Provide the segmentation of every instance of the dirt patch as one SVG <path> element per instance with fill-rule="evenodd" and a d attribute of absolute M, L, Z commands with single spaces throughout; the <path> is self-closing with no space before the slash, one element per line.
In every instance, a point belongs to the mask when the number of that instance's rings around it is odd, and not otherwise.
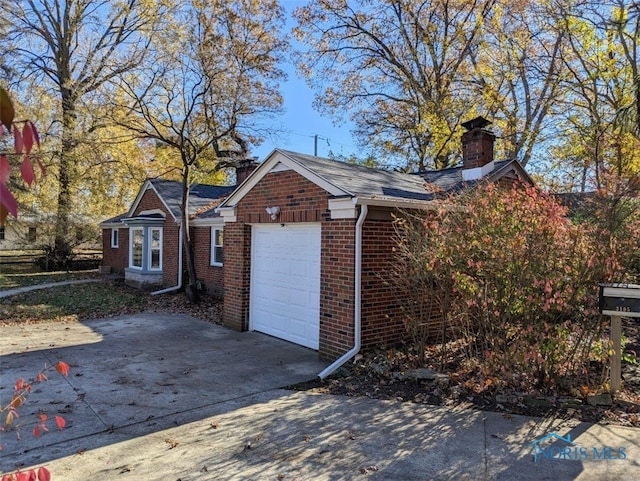
<path fill-rule="evenodd" d="M 446 363 L 446 369 L 440 369 L 439 354 L 431 347 L 425 367 L 418 366 L 417 360 L 408 347 L 402 347 L 391 349 L 370 349 L 363 352 L 325 381 L 316 380 L 290 387 L 297 390 L 306 390 L 320 393 L 402 401 L 449 407 L 460 407 L 501 412 L 507 416 L 513 414 L 543 417 L 552 417 L 590 422 L 608 423 L 636 427 L 640 426 L 640 365 L 626 363 L 623 367 L 623 388 L 613 396 L 602 389 L 569 389 L 565 392 L 541 391 L 519 392 L 499 387 L 479 377 L 477 367 L 461 361 Z M 626 352 L 631 358 L 640 352 L 640 328 L 629 319 L 623 328 L 627 339 Z M 569 379 L 566 385 L 573 385 Z"/>

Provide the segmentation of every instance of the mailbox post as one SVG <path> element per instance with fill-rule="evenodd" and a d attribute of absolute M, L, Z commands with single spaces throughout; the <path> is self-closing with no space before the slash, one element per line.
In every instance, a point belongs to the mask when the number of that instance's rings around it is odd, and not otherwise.
<path fill-rule="evenodd" d="M 600 310 L 602 314 L 611 316 L 611 338 L 613 343 L 614 353 L 611 359 L 610 380 L 610 387 L 612 392 L 619 390 L 621 382 L 621 321 L 622 317 L 627 317 L 640 318 L 640 285 L 630 284 L 600 284 Z"/>

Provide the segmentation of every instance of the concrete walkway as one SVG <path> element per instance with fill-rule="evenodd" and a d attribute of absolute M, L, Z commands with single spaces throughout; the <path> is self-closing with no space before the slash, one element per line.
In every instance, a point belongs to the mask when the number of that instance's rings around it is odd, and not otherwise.
<path fill-rule="evenodd" d="M 100 278 L 96 278 L 94 279 L 83 279 L 66 281 L 46 283 L 5 290 L 0 291 L 0 298 L 8 297 L 36 290 L 44 289 L 61 286 L 88 283 L 102 282 Z"/>

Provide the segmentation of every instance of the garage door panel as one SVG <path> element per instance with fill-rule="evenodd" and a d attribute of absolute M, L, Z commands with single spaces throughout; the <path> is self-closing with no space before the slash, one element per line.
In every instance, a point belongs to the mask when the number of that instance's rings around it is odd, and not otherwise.
<path fill-rule="evenodd" d="M 252 262 L 250 308 L 250 325 L 251 329 L 267 333 L 318 350 L 319 338 L 320 243 L 321 229 L 319 224 L 306 225 L 274 225 L 254 226 L 252 241 Z"/>

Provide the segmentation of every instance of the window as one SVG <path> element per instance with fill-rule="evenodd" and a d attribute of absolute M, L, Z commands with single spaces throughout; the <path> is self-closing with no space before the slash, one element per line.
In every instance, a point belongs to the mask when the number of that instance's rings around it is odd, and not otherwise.
<path fill-rule="evenodd" d="M 28 231 L 27 240 L 29 242 L 35 242 L 37 237 L 36 232 L 36 227 L 29 227 Z"/>
<path fill-rule="evenodd" d="M 114 248 L 118 248 L 119 246 L 119 229 L 115 228 L 111 228 L 111 247 Z"/>
<path fill-rule="evenodd" d="M 149 228 L 150 241 L 149 244 L 149 269 L 154 270 L 162 270 L 162 228 Z"/>
<path fill-rule="evenodd" d="M 142 228 L 132 228 L 131 231 L 131 242 L 130 263 L 130 267 L 142 268 L 142 264 L 144 236 Z"/>
<path fill-rule="evenodd" d="M 212 227 L 211 232 L 211 265 L 218 266 L 223 266 L 223 229 L 218 227 Z"/>
<path fill-rule="evenodd" d="M 5 228 L 4 226 L 0 226 L 0 240 L 5 240 Z"/>

